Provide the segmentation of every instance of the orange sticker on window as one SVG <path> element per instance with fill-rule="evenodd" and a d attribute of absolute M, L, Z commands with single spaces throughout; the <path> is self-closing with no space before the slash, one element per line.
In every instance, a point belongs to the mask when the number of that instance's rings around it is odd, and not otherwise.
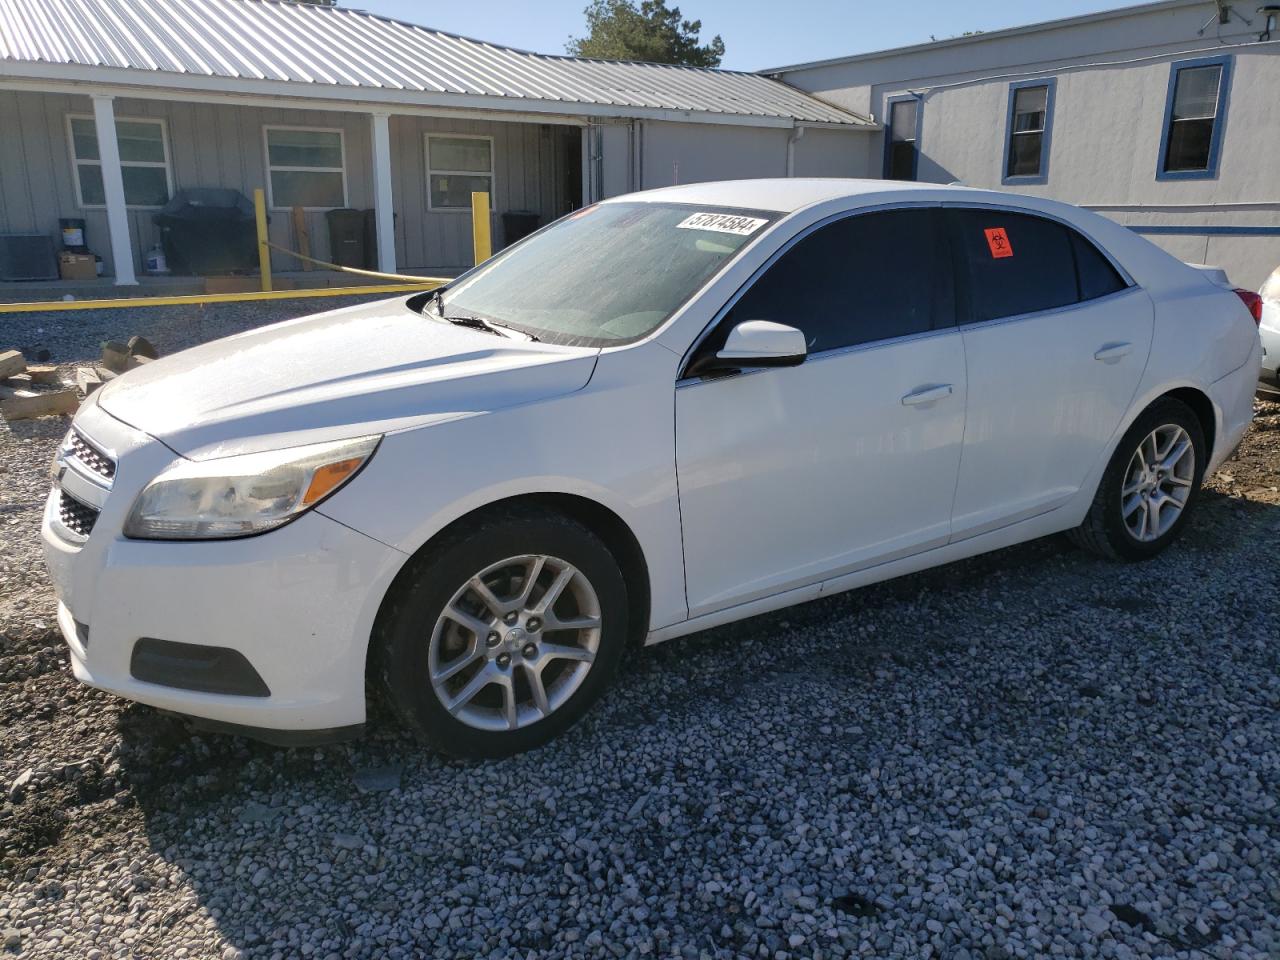
<path fill-rule="evenodd" d="M 1013 251 L 1005 229 L 1001 227 L 988 228 L 984 231 L 992 257 L 997 258 L 1013 257 Z"/>

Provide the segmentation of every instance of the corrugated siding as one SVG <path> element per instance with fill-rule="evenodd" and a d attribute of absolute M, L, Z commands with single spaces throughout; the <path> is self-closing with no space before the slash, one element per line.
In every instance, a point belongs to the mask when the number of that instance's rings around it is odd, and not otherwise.
<path fill-rule="evenodd" d="M 93 249 L 105 257 L 109 270 L 111 266 L 105 211 L 84 211 L 76 205 L 65 117 L 69 113 L 92 113 L 89 97 L 0 91 L 0 167 L 0 233 L 39 232 L 57 238 L 59 217 L 79 217 L 84 219 Z"/>
<path fill-rule="evenodd" d="M 535 54 L 473 40 L 353 10 L 269 0 L 0 0 L 0 60 L 43 62 L 306 84 L 483 96 L 504 100 L 521 99 L 856 124 L 867 122 L 781 82 L 754 74 L 676 66 L 600 61 Z"/>
<path fill-rule="evenodd" d="M 472 249 L 470 213 L 427 210 L 425 136 L 427 132 L 481 134 L 494 136 L 495 195 L 492 200 L 495 242 L 501 243 L 501 212 L 533 209 L 547 222 L 572 208 L 565 177 L 571 163 L 576 165 L 575 128 L 536 124 L 393 116 L 391 130 L 398 263 L 404 268 L 465 266 L 470 263 Z M 193 187 L 230 187 L 250 196 L 256 187 L 265 187 L 266 174 L 263 126 L 273 124 L 338 128 L 344 131 L 348 201 L 360 210 L 373 206 L 369 117 L 359 114 L 121 98 L 115 105 L 117 117 L 162 118 L 166 123 L 174 190 Z M 105 258 L 108 272 L 113 272 L 105 211 L 77 207 L 66 120 L 67 115 L 92 115 L 89 96 L 0 91 L 0 198 L 0 233 L 41 232 L 56 238 L 59 217 L 83 217 L 91 249 Z M 136 270 L 158 237 L 151 208 L 128 210 Z M 289 210 L 273 210 L 269 227 L 271 241 L 294 250 L 298 246 Z M 324 211 L 306 212 L 313 256 L 328 259 L 328 229 Z M 303 268 L 295 259 L 273 252 L 273 269 L 293 271 Z"/>
<path fill-rule="evenodd" d="M 344 138 L 348 203 L 355 208 L 371 207 L 371 144 L 368 117 L 359 114 L 202 104 L 183 104 L 170 101 L 121 99 L 114 104 L 117 117 L 154 117 L 166 120 L 175 190 L 193 187 L 231 187 L 251 197 L 253 188 L 266 186 L 264 125 L 291 125 L 342 129 Z M 150 210 L 132 210 L 130 227 L 138 249 L 144 252 L 155 242 L 157 235 Z M 270 210 L 269 236 L 274 243 L 296 249 L 290 210 Z M 306 211 L 313 256 L 327 259 L 329 248 L 324 211 Z M 301 270 L 300 262 L 273 252 L 274 270 Z"/>
<path fill-rule="evenodd" d="M 577 151 L 577 130 L 549 125 L 419 117 L 395 116 L 391 118 L 393 190 L 399 215 L 396 224 L 398 262 L 411 266 L 457 267 L 470 265 L 472 254 L 472 233 L 470 212 L 428 210 L 428 173 L 426 157 L 427 133 L 493 136 L 494 180 L 491 202 L 495 248 L 503 244 L 501 213 L 526 209 L 540 214 L 543 224 L 573 209 L 581 199 L 568 197 L 565 177 L 570 161 L 570 140 Z M 571 162 L 579 162 L 575 151 Z"/>

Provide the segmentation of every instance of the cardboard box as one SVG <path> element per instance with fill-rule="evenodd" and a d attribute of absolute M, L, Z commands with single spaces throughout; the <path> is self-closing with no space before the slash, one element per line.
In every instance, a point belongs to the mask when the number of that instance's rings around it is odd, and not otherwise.
<path fill-rule="evenodd" d="M 96 261 L 93 255 L 80 254 L 68 252 L 62 252 L 59 256 L 59 270 L 61 279 L 77 281 L 92 280 L 96 279 Z"/>

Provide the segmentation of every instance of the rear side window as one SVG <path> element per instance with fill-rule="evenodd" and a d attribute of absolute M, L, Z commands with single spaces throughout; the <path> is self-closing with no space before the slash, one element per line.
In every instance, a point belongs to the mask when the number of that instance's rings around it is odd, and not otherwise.
<path fill-rule="evenodd" d="M 1124 289 L 1127 284 L 1107 258 L 1088 240 L 1078 233 L 1068 230 L 1072 237 L 1080 292 L 1079 299 L 1083 301 L 1098 298 Z"/>
<path fill-rule="evenodd" d="M 811 353 L 918 333 L 952 323 L 949 292 L 950 269 L 940 270 L 944 259 L 938 255 L 943 239 L 938 209 L 904 209 L 851 216 L 821 227 L 795 244 L 759 277 L 732 308 L 720 330 L 748 320 L 768 320 L 797 327 L 804 332 Z"/>
<path fill-rule="evenodd" d="M 1089 241 L 1062 224 L 1031 215 L 998 210 L 975 209 L 953 211 L 956 244 L 967 270 L 971 322 L 978 322 L 1044 311 L 1067 306 L 1123 289 L 1124 281 L 1100 252 Z"/>

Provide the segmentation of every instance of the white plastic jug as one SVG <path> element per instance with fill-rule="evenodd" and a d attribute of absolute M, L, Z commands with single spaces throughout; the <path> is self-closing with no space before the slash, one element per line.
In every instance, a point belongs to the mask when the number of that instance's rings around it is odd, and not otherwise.
<path fill-rule="evenodd" d="M 158 243 L 146 254 L 145 261 L 145 268 L 147 272 L 154 274 L 164 274 L 169 272 L 167 266 L 165 255 L 160 245 Z"/>

